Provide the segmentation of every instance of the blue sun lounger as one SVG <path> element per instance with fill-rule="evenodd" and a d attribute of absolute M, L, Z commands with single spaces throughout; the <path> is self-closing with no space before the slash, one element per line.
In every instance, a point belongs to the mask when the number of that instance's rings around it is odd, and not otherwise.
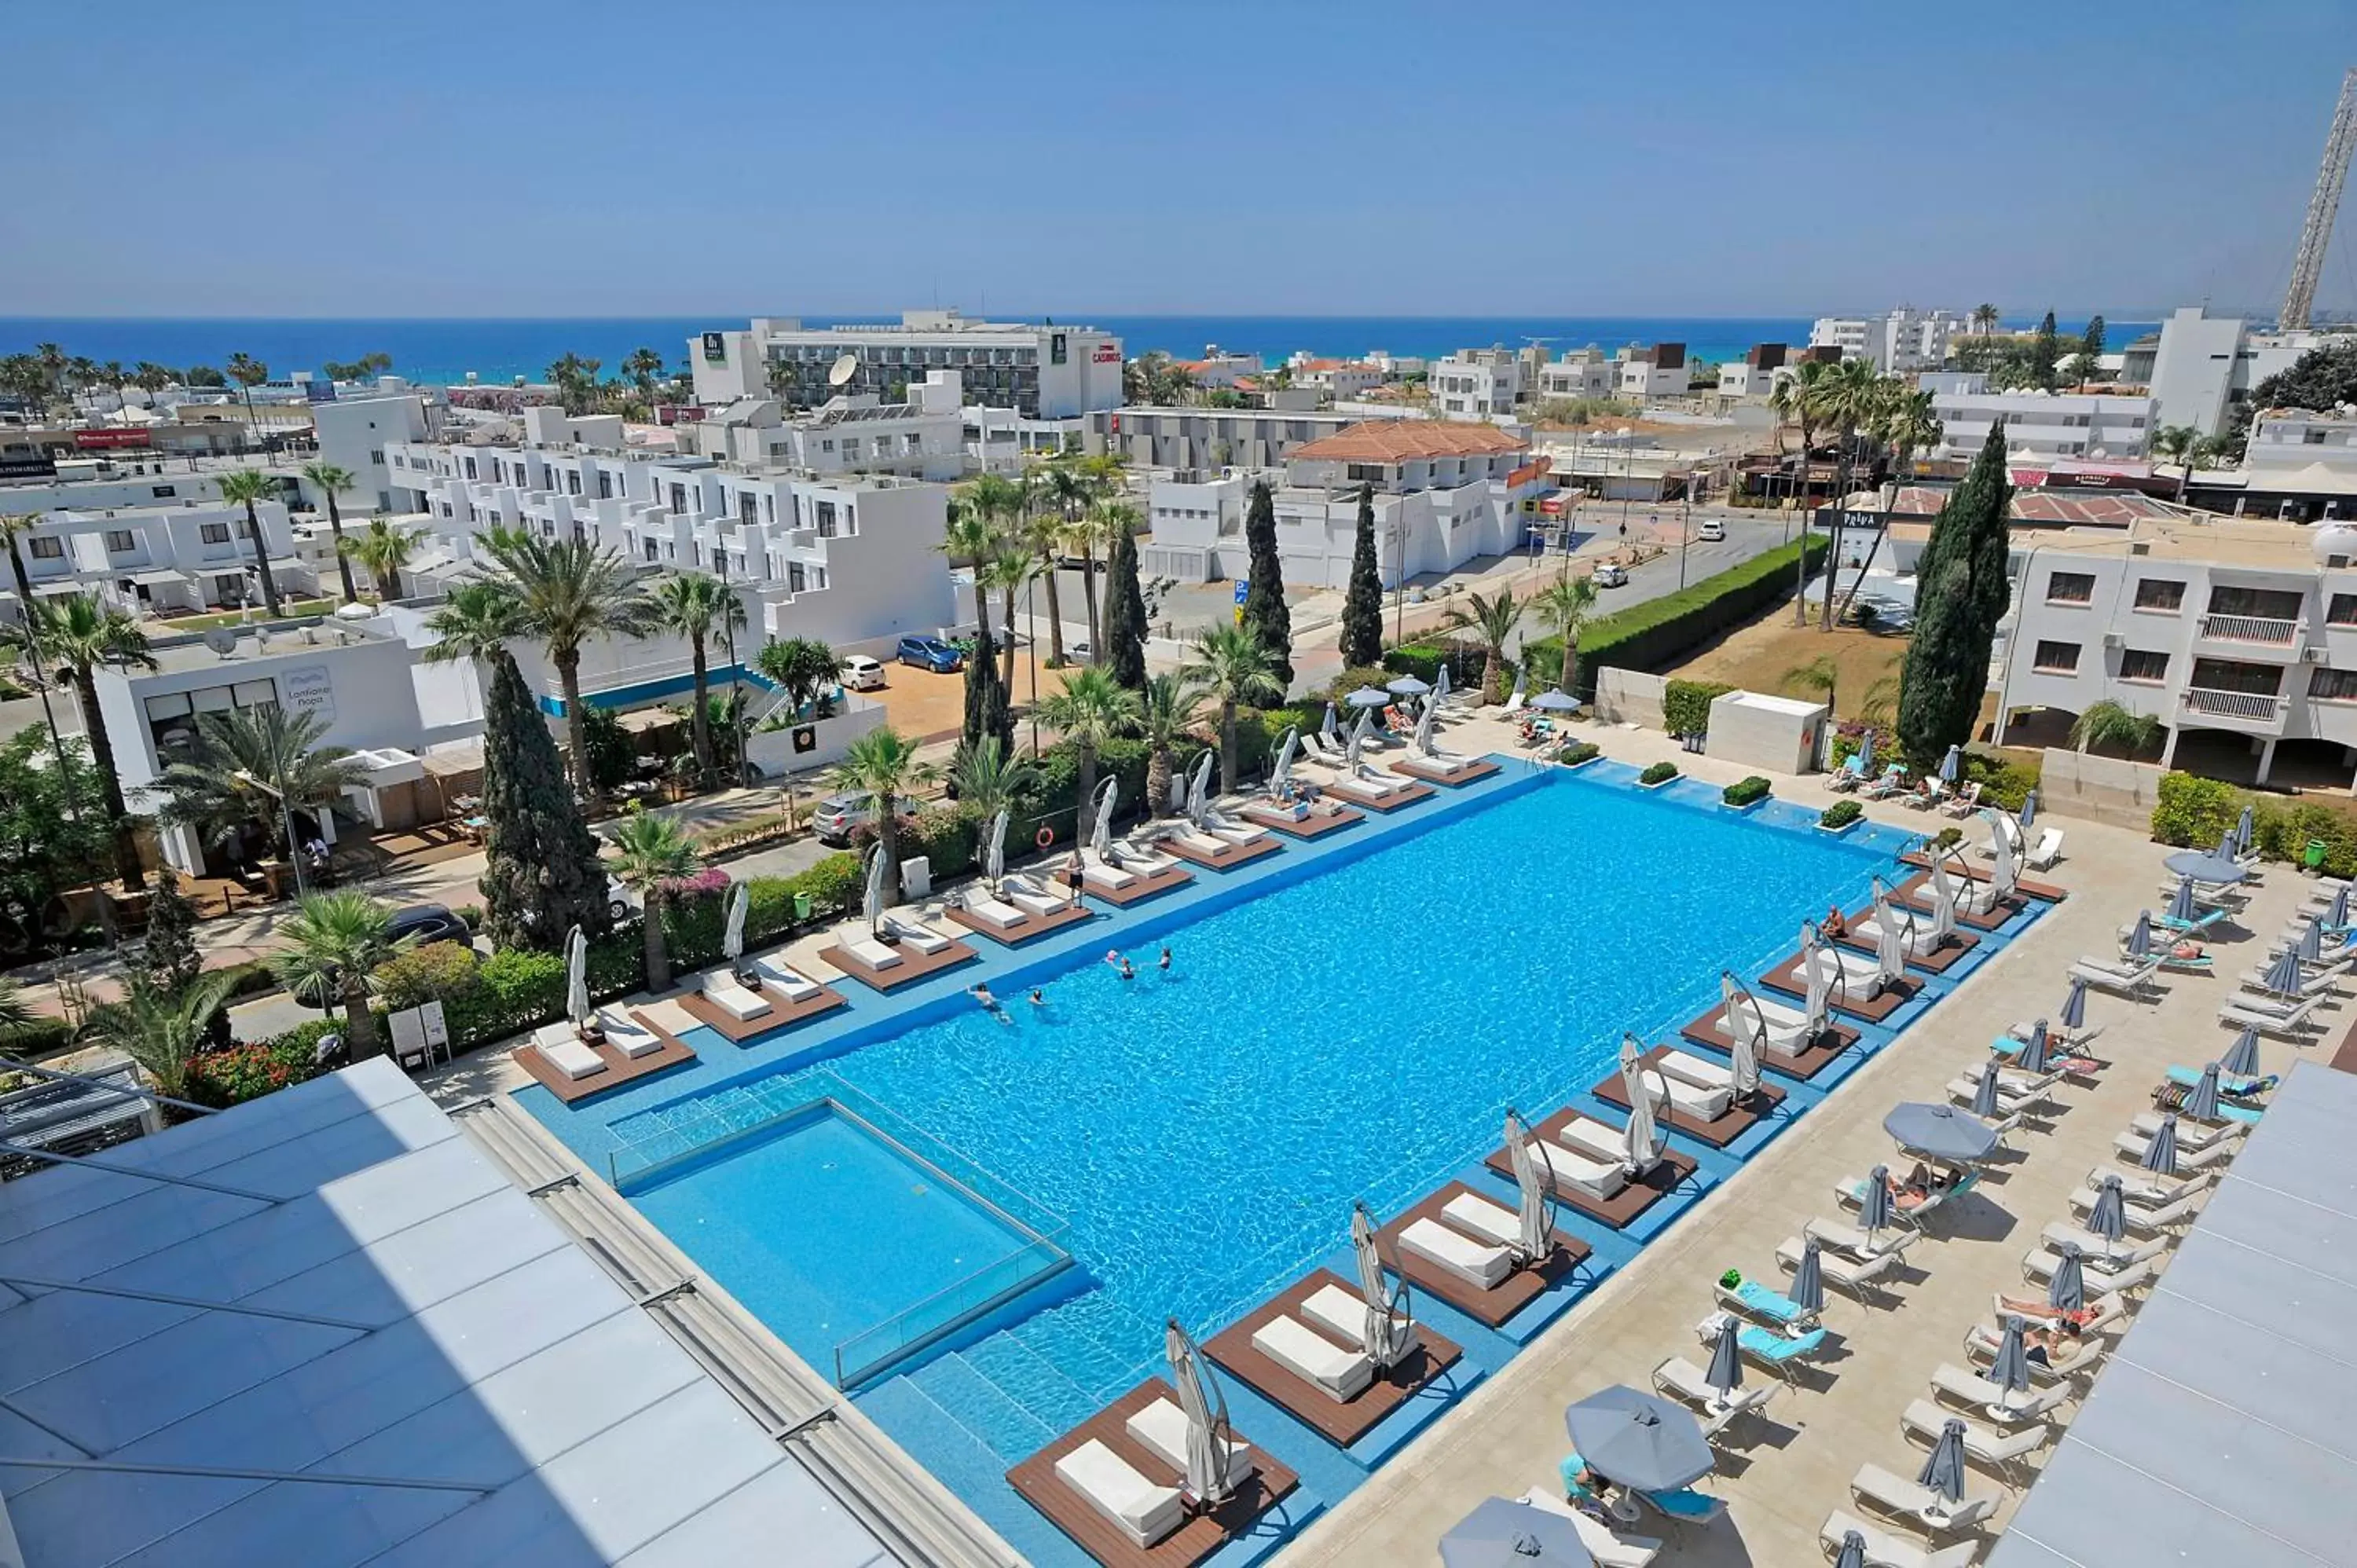
<path fill-rule="evenodd" d="M 1799 1337 L 1789 1337 L 1755 1325 L 1746 1325 L 1738 1333 L 1738 1348 L 1746 1355 L 1782 1375 L 1788 1375 L 1791 1368 L 1806 1360 L 1825 1340 L 1828 1331 L 1821 1326 Z"/>
<path fill-rule="evenodd" d="M 1715 1521 L 1724 1514 L 1727 1506 L 1724 1499 L 1687 1488 L 1678 1488 L 1672 1490 L 1635 1494 L 1644 1502 L 1666 1517 L 1682 1523 L 1707 1524 Z"/>
<path fill-rule="evenodd" d="M 2271 1092 L 2280 1081 L 2276 1076 L 2248 1077 L 2222 1073 L 2219 1079 L 2220 1093 L 2238 1098 L 2248 1098 Z M 2171 1082 L 2189 1089 L 2199 1085 L 2203 1071 L 2174 1064 L 2168 1070 L 2167 1075 Z"/>
<path fill-rule="evenodd" d="M 1714 1294 L 1721 1303 L 1736 1313 L 1783 1326 L 1814 1322 L 1817 1314 L 1801 1306 L 1788 1296 L 1757 1281 L 1746 1279 L 1731 1290 L 1721 1283 L 1714 1286 Z"/>
<path fill-rule="evenodd" d="M 2212 926 L 2228 918 L 2233 912 L 2223 907 L 2208 910 L 2195 920 L 2188 921 L 2173 918 L 2163 912 L 2153 913 L 2151 918 L 2153 925 L 2178 935 L 2190 935 L 2206 932 Z"/>

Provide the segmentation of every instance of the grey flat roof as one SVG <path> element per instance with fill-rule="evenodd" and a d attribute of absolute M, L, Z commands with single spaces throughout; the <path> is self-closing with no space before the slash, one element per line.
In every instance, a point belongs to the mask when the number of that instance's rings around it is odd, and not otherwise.
<path fill-rule="evenodd" d="M 2214 1563 L 2244 1568 L 2305 1568 L 2357 1562 L 2357 1078 L 2310 1061 L 2297 1064 L 2154 1289 L 1988 1561 L 1991 1568 L 2147 1568 L 2157 1563 Z"/>
<path fill-rule="evenodd" d="M 381 1058 L 110 1151 L 120 1165 L 211 1183 L 210 1191 L 86 1167 L 48 1170 L 0 1187 L 0 1280 L 71 1282 L 152 1293 L 174 1301 L 0 1285 L 0 1558 L 48 1567 L 253 1564 L 682 1568 L 792 1562 L 816 1568 L 866 1568 L 889 1561 L 877 1540 L 390 1062 Z M 188 1475 L 188 1466 L 365 1478 L 401 1485 Z M 61 1469 L 40 1461 L 77 1456 L 145 1467 L 138 1474 Z"/>

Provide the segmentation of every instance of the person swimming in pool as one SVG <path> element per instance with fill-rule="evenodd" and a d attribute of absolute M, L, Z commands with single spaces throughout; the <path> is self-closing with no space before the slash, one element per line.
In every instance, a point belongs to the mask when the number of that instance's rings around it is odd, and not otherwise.
<path fill-rule="evenodd" d="M 1029 993 L 1028 1001 L 1034 1007 L 1042 1007 L 1046 1004 L 1042 988 L 1033 987 Z"/>
<path fill-rule="evenodd" d="M 1004 1018 L 1005 1008 L 985 983 L 977 983 L 969 989 L 969 993 L 987 1014 Z"/>
<path fill-rule="evenodd" d="M 1167 944 L 1161 947 L 1157 966 L 1161 971 L 1168 972 L 1172 968 L 1173 957 L 1171 948 Z"/>

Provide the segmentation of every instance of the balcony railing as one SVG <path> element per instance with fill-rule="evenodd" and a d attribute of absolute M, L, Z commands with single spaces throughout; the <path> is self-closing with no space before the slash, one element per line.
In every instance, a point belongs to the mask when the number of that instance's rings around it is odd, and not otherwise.
<path fill-rule="evenodd" d="M 2211 614 L 2201 618 L 2199 635 L 2208 639 L 2285 646 L 2294 643 L 2303 624 L 2296 619 L 2281 619 L 2244 616 Z"/>
<path fill-rule="evenodd" d="M 2209 716 L 2266 721 L 2274 720 L 2286 706 L 2287 699 L 2279 693 L 2248 693 L 2189 687 L 2182 694 L 2182 705 L 2191 712 Z"/>

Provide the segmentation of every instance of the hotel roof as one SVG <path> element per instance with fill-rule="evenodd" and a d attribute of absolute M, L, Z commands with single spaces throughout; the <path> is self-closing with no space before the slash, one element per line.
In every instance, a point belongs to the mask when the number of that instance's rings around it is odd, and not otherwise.
<path fill-rule="evenodd" d="M 1412 420 L 1383 420 L 1357 424 L 1295 449 L 1295 458 L 1352 461 L 1391 464 L 1437 457 L 1509 454 L 1526 450 L 1530 442 L 1487 424 Z"/>

